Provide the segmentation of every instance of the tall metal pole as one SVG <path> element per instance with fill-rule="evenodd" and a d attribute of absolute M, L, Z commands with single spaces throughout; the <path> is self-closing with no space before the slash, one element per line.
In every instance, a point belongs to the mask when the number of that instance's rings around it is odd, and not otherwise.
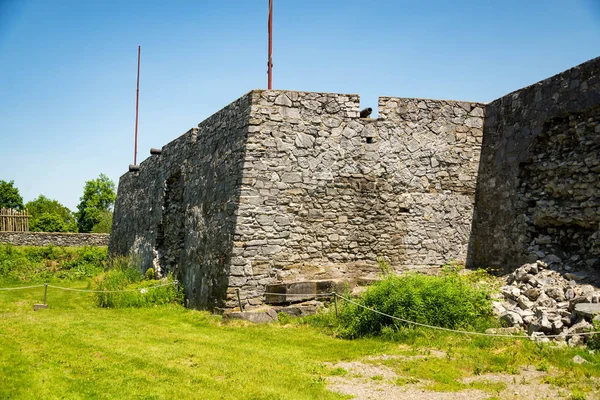
<path fill-rule="evenodd" d="M 137 150 L 138 128 L 138 119 L 139 97 L 139 93 L 140 71 L 140 62 L 141 50 L 141 46 L 138 46 L 138 60 L 137 79 L 136 102 L 136 109 L 135 132 L 134 155 L 134 160 L 133 164 L 137 166 Z"/>
<path fill-rule="evenodd" d="M 268 89 L 271 90 L 272 88 L 272 69 L 273 65 L 272 60 L 272 27 L 273 5 L 273 0 L 269 0 L 269 7 L 268 30 Z"/>

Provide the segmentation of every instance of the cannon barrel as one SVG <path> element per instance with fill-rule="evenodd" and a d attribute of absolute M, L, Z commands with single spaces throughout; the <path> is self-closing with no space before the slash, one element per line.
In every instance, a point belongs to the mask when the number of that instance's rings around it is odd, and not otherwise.
<path fill-rule="evenodd" d="M 368 107 L 360 111 L 360 118 L 368 118 L 372 112 L 372 108 Z"/>
<path fill-rule="evenodd" d="M 162 149 L 152 148 L 150 150 L 150 154 L 153 155 L 160 155 L 162 153 Z"/>
<path fill-rule="evenodd" d="M 129 167 L 129 172 L 139 172 L 140 168 L 139 165 L 130 164 Z"/>

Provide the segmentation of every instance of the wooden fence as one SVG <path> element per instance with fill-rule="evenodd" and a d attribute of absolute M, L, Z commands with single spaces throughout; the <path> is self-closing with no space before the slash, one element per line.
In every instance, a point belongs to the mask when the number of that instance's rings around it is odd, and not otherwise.
<path fill-rule="evenodd" d="M 4 231 L 23 232 L 29 232 L 29 221 L 30 215 L 28 215 L 27 210 L 21 211 L 10 209 L 1 208 L 0 211 L 0 232 Z"/>

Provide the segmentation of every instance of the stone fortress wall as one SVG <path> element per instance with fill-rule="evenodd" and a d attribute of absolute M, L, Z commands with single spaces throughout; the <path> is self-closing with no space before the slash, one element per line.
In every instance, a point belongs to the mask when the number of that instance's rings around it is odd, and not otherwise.
<path fill-rule="evenodd" d="M 162 153 L 141 163 L 139 171 L 123 175 L 120 180 L 109 251 L 113 254 L 137 254 L 145 269 L 152 267 L 164 273 L 172 272 L 183 281 L 189 307 L 214 309 L 235 306 L 237 288 L 245 304 L 262 304 L 266 285 L 297 280 L 374 276 L 378 273 L 377 256 L 384 256 L 395 269 L 435 267 L 451 258 L 466 259 L 483 123 L 483 104 L 419 99 L 380 98 L 378 119 L 359 118 L 359 99 L 358 95 L 255 90 L 228 106 L 163 148 Z"/>
<path fill-rule="evenodd" d="M 451 259 L 468 259 L 468 265 L 508 270 L 534 258 L 571 258 L 576 265 L 596 266 L 598 258 L 599 179 L 598 152 L 599 58 L 488 104 L 466 102 L 380 97 L 378 119 L 360 118 L 358 95 L 285 91 L 253 90 L 162 148 L 162 153 L 141 163 L 139 171 L 121 176 L 109 249 L 112 254 L 136 254 L 144 267 L 175 274 L 184 284 L 188 306 L 216 310 L 236 307 L 238 291 L 244 305 L 262 305 L 269 284 L 327 279 L 373 277 L 379 273 L 377 258 L 384 257 L 395 270 L 434 268 Z"/>
<path fill-rule="evenodd" d="M 375 277 L 378 273 L 377 256 L 384 256 L 396 270 L 424 267 L 436 267 L 451 258 L 466 259 L 483 123 L 482 104 L 415 99 L 380 98 L 380 119 L 358 119 L 359 97 L 354 95 L 277 91 L 253 91 L 237 232 L 231 262 L 229 307 L 236 304 L 231 288 L 240 287 L 243 300 L 255 305 L 263 301 L 264 286 L 272 283 L 334 278 Z"/>
<path fill-rule="evenodd" d="M 203 309 L 213 309 L 222 305 L 229 282 L 229 265 L 236 227 L 240 194 L 251 98 L 249 94 L 232 103 L 175 140 L 164 146 L 161 155 L 152 156 L 141 163 L 139 172 L 124 174 L 120 179 L 109 248 L 109 253 L 115 255 L 126 255 L 133 254 L 139 258 L 144 269 L 153 268 L 161 274 L 173 273 L 183 284 L 188 307 Z"/>
<path fill-rule="evenodd" d="M 600 58 L 596 58 L 543 81 L 509 94 L 486 105 L 484 132 L 477 186 L 476 203 L 468 265 L 486 267 L 507 272 L 527 262 L 543 259 L 550 263 L 559 261 L 567 267 L 577 269 L 587 267 L 600 268 Z"/>

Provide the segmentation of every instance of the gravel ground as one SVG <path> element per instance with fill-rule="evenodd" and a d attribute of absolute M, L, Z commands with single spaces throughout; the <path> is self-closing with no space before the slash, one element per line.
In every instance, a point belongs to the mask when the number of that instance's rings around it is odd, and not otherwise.
<path fill-rule="evenodd" d="M 507 386 L 502 392 L 493 394 L 479 390 L 470 389 L 457 392 L 439 392 L 427 390 L 423 388 L 432 382 L 421 381 L 414 383 L 409 383 L 399 386 L 394 383 L 401 376 L 396 374 L 393 370 L 385 366 L 353 361 L 328 365 L 333 368 L 343 368 L 349 372 L 344 376 L 327 377 L 327 387 L 334 392 L 353 396 L 357 400 L 391 399 L 442 400 L 481 400 L 493 398 L 506 399 L 571 399 L 571 391 L 554 387 L 548 384 L 543 383 L 543 379 L 549 373 L 536 370 L 533 366 L 523 368 L 518 375 L 502 374 L 485 374 L 464 379 L 464 383 L 479 381 L 498 382 L 504 382 Z M 588 395 L 587 400 L 593 400 L 600 399 L 597 395 Z"/>

